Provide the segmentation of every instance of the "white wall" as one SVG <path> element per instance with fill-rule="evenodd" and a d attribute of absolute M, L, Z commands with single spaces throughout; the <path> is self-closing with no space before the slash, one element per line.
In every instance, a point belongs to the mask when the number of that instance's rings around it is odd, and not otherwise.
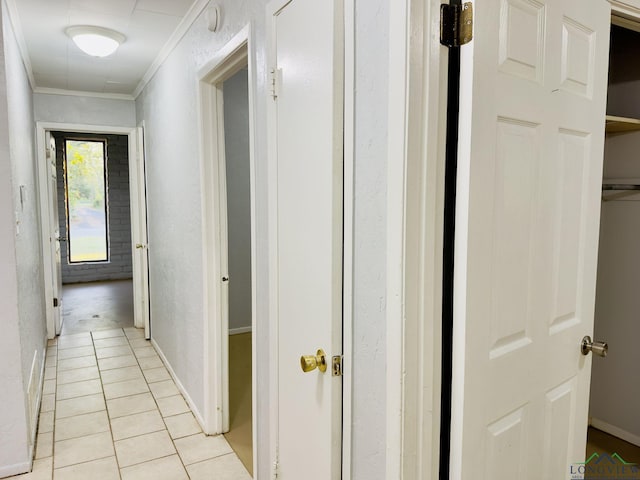
<path fill-rule="evenodd" d="M 637 367 L 640 363 L 640 350 L 637 346 L 637 340 L 640 336 L 640 297 L 637 292 L 640 270 L 640 194 L 633 194 L 614 201 L 607 201 L 602 204 L 594 335 L 595 340 L 608 341 L 610 352 L 605 359 L 593 357 L 590 411 L 594 426 L 640 444 L 640 408 L 637 402 L 629 400 L 640 397 L 640 385 L 637 381 Z M 604 179 L 629 180 L 625 183 L 637 183 L 640 178 L 640 165 L 637 154 L 640 144 L 640 132 L 606 138 Z"/>
<path fill-rule="evenodd" d="M 35 93 L 33 97 L 35 118 L 36 121 L 90 125 L 125 127 L 136 127 L 135 104 L 133 100 L 128 100 L 51 94 Z"/>
<path fill-rule="evenodd" d="M 35 425 L 35 419 L 28 420 L 29 404 L 37 399 L 28 395 L 31 380 L 39 388 L 43 369 L 46 335 L 43 276 L 41 255 L 34 147 L 34 124 L 31 91 L 12 28 L 4 9 L 3 2 L 2 27 L 3 31 L 2 92 L 0 96 L 0 158 L 0 262 L 0 301 L 3 306 L 3 330 L 0 336 L 0 383 L 1 387 L 0 399 L 0 476 L 28 471 L 31 460 L 31 432 Z M 31 377 L 32 367 L 35 375 Z"/>
<path fill-rule="evenodd" d="M 225 151 L 226 165 L 228 229 L 229 293 L 229 331 L 251 327 L 251 237 L 249 135 L 248 74 L 247 69 L 243 69 L 223 83 L 224 104 Z"/>
<path fill-rule="evenodd" d="M 196 72 L 247 23 L 251 21 L 253 68 L 255 74 L 256 162 L 257 331 L 253 333 L 257 349 L 257 384 L 262 399 L 269 398 L 269 373 L 272 367 L 268 353 L 269 330 L 268 299 L 269 295 L 267 201 L 267 176 L 266 71 L 265 0 L 221 0 L 222 28 L 216 33 L 209 32 L 202 17 L 196 22 L 136 100 L 137 120 L 145 122 L 147 176 L 152 334 L 197 408 L 203 412 L 203 292 L 201 287 L 203 275 L 202 234 L 197 91 Z M 386 232 L 387 111 L 388 21 L 391 0 L 356 0 L 356 110 L 354 307 L 353 410 L 353 444 L 352 479 L 357 480 L 375 480 L 384 478 L 386 442 L 385 310 L 386 306 Z M 257 404 L 260 422 L 257 429 L 258 471 L 260 478 L 269 478 L 273 459 L 268 456 L 269 435 L 268 420 L 271 406 L 265 400 Z"/>

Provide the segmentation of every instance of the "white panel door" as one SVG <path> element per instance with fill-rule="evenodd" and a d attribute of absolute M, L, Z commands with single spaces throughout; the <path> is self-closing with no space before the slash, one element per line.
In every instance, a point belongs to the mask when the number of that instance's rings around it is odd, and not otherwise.
<path fill-rule="evenodd" d="M 144 131 L 142 127 L 138 127 L 134 135 L 129 135 L 129 141 L 134 143 L 128 151 L 134 152 L 135 158 L 131 158 L 129 162 L 130 188 L 130 206 L 132 233 L 132 252 L 134 311 L 134 325 L 138 328 L 145 328 L 145 338 L 150 339 L 150 316 L 149 293 L 148 254 L 146 184 L 144 146 Z"/>
<path fill-rule="evenodd" d="M 271 98 L 272 146 L 270 162 L 270 225 L 272 244 L 271 253 L 273 280 L 270 285 L 277 332 L 277 434 L 278 478 L 284 480 L 328 480 L 340 478 L 341 448 L 342 378 L 332 375 L 331 356 L 342 354 L 342 230 L 343 208 L 342 195 L 343 173 L 343 80 L 342 1 L 294 0 L 288 3 L 282 2 L 271 10 L 272 65 L 278 69 L 275 98 Z M 318 349 L 325 350 L 328 367 L 324 373 L 317 369 L 305 374 L 301 368 L 301 356 L 315 354 Z"/>
<path fill-rule="evenodd" d="M 474 42 L 462 48 L 460 130 L 454 302 L 454 391 L 452 429 L 452 479 L 516 479 L 569 479 L 569 464 L 584 461 L 592 357 L 580 354 L 581 338 L 592 334 L 601 189 L 610 15 L 608 1 L 558 0 L 489 0 L 475 3 Z"/>
<path fill-rule="evenodd" d="M 47 168 L 48 179 L 49 211 L 49 220 L 50 242 L 52 265 L 52 295 L 54 303 L 53 311 L 54 313 L 54 326 L 56 335 L 60 335 L 62 324 L 62 282 L 61 259 L 61 244 L 60 229 L 58 203 L 56 154 L 55 137 L 54 139 L 48 131 L 45 133 Z"/>

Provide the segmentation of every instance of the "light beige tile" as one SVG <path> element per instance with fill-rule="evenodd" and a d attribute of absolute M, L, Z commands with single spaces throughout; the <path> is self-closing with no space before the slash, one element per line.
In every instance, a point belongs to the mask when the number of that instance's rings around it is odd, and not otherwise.
<path fill-rule="evenodd" d="M 116 337 L 120 336 L 124 336 L 124 334 L 123 330 L 119 328 L 119 329 L 104 330 L 91 332 L 94 340 L 101 339 Z"/>
<path fill-rule="evenodd" d="M 55 367 L 57 364 L 57 356 L 55 355 L 51 356 L 47 356 L 45 362 L 45 367 Z"/>
<path fill-rule="evenodd" d="M 157 409 L 154 399 L 150 393 L 144 393 L 142 394 L 108 400 L 107 404 L 109 415 L 111 419 Z"/>
<path fill-rule="evenodd" d="M 53 431 L 54 421 L 54 411 L 49 411 L 47 412 L 41 412 L 39 416 L 38 433 L 47 433 Z"/>
<path fill-rule="evenodd" d="M 207 436 L 202 433 L 182 438 L 175 440 L 175 444 L 179 454 L 184 464 L 187 465 L 209 459 L 232 452 L 231 448 L 224 437 L 222 435 L 214 436 Z"/>
<path fill-rule="evenodd" d="M 129 396 L 150 391 L 145 379 L 135 379 L 104 385 L 104 394 L 106 399 L 108 400 L 121 397 Z"/>
<path fill-rule="evenodd" d="M 128 380 L 140 379 L 144 379 L 141 369 L 137 366 L 130 366 L 121 368 L 102 371 L 101 374 L 102 381 L 104 385 L 123 381 Z"/>
<path fill-rule="evenodd" d="M 97 412 L 60 419 L 57 419 L 55 423 L 55 440 L 59 441 L 105 432 L 109 432 L 110 428 L 107 412 L 103 410 Z"/>
<path fill-rule="evenodd" d="M 94 346 L 79 346 L 81 347 L 67 348 L 69 349 L 60 350 L 58 354 L 58 361 L 66 359 L 88 356 L 94 355 Z"/>
<path fill-rule="evenodd" d="M 157 354 L 155 350 L 152 346 L 144 346 L 146 347 L 134 348 L 134 352 L 137 358 L 150 357 L 156 356 Z"/>
<path fill-rule="evenodd" d="M 152 393 L 156 399 L 177 395 L 181 394 L 173 381 L 174 380 L 165 380 L 167 381 L 158 382 L 150 384 L 149 387 Z"/>
<path fill-rule="evenodd" d="M 47 340 L 47 346 L 53 346 L 57 345 L 57 343 L 58 337 L 55 337 L 55 338 Z"/>
<path fill-rule="evenodd" d="M 171 379 L 169 372 L 163 367 L 155 368 L 144 370 L 144 375 L 148 383 L 152 383 Z"/>
<path fill-rule="evenodd" d="M 157 355 L 146 357 L 142 357 L 138 359 L 140 365 L 143 370 L 164 367 L 163 363 L 159 356 Z"/>
<path fill-rule="evenodd" d="M 145 334 L 145 333 L 144 329 L 139 329 L 131 327 L 129 328 L 125 328 L 124 331 L 126 335 L 129 339 L 140 338 L 144 338 Z"/>
<path fill-rule="evenodd" d="M 52 456 L 53 454 L 53 432 L 48 432 L 46 433 L 42 433 L 37 435 L 36 446 L 35 459 L 39 459 Z"/>
<path fill-rule="evenodd" d="M 114 337 L 94 340 L 94 345 L 96 349 L 101 348 L 117 346 L 124 346 L 128 345 L 128 341 L 126 337 L 122 336 Z"/>
<path fill-rule="evenodd" d="M 55 469 L 54 474 L 54 480 L 120 480 L 119 468 L 115 456 L 111 456 L 106 458 Z"/>
<path fill-rule="evenodd" d="M 54 411 L 55 409 L 55 394 L 50 394 L 52 395 L 43 395 L 42 397 L 41 408 L 41 412 L 45 412 Z"/>
<path fill-rule="evenodd" d="M 113 357 L 108 358 L 98 359 L 98 362 L 100 370 L 107 370 L 116 368 L 120 368 L 128 366 L 134 366 L 138 363 L 136 359 L 133 355 L 129 355 L 125 356 Z"/>
<path fill-rule="evenodd" d="M 102 386 L 99 378 L 85 381 L 58 385 L 57 397 L 58 401 L 68 399 L 95 394 L 102 393 Z"/>
<path fill-rule="evenodd" d="M 58 372 L 57 381 L 58 385 L 82 381 L 99 378 L 100 377 L 99 372 L 97 367 L 93 366 L 89 367 L 79 368 L 76 369 L 61 371 Z"/>
<path fill-rule="evenodd" d="M 98 359 L 104 359 L 113 357 L 117 357 L 130 355 L 133 353 L 131 349 L 128 345 L 120 346 L 116 346 L 100 348 L 96 348 L 96 355 Z"/>
<path fill-rule="evenodd" d="M 57 370 L 56 367 L 46 367 L 45 370 L 45 376 L 44 378 L 45 380 L 56 379 Z"/>
<path fill-rule="evenodd" d="M 187 480 L 188 477 L 184 467 L 176 454 L 139 464 L 121 469 L 122 480 Z"/>
<path fill-rule="evenodd" d="M 112 419 L 111 423 L 111 427 L 114 440 L 118 440 L 163 430 L 165 430 L 165 424 L 158 410 L 150 411 L 118 418 Z"/>
<path fill-rule="evenodd" d="M 205 461 L 187 466 L 188 473 L 191 480 L 210 480 L 215 478 L 215 480 L 251 480 L 251 477 L 235 454 L 228 454 Z"/>
<path fill-rule="evenodd" d="M 166 430 L 152 433 L 117 441 L 114 443 L 119 464 L 121 468 L 174 454 L 175 454 L 175 448 Z"/>
<path fill-rule="evenodd" d="M 181 395 L 176 395 L 174 396 L 157 399 L 157 403 L 160 410 L 164 418 L 165 417 L 185 413 L 190 411 L 189 407 Z"/>
<path fill-rule="evenodd" d="M 56 393 L 56 380 L 54 379 L 50 379 L 48 380 L 44 380 L 43 387 L 43 392 L 42 390 L 43 395 L 54 394 Z"/>
<path fill-rule="evenodd" d="M 9 477 L 18 480 L 52 480 L 53 462 L 53 457 L 47 457 L 42 459 L 38 459 L 33 462 L 33 467 L 32 472 L 18 476 L 14 477 Z"/>
<path fill-rule="evenodd" d="M 146 338 L 132 338 L 134 339 L 129 339 L 129 343 L 132 348 L 137 349 L 135 348 L 140 348 L 152 346 L 150 341 L 145 339 Z"/>
<path fill-rule="evenodd" d="M 81 333 L 83 334 L 63 336 L 59 337 L 58 344 L 57 342 L 58 350 L 58 355 L 63 349 L 74 348 L 84 346 L 92 346 L 92 339 L 90 333 Z"/>
<path fill-rule="evenodd" d="M 56 356 L 58 350 L 56 345 L 51 345 L 53 346 L 47 346 L 46 351 L 46 357 Z"/>
<path fill-rule="evenodd" d="M 96 356 L 92 355 L 88 356 L 60 360 L 58 363 L 58 371 L 62 371 L 74 369 L 83 368 L 91 366 L 97 366 Z"/>
<path fill-rule="evenodd" d="M 108 457 L 114 455 L 114 449 L 110 432 L 104 432 L 72 439 L 55 442 L 54 468 L 59 468 L 80 463 Z"/>
<path fill-rule="evenodd" d="M 56 419 L 66 418 L 67 417 L 100 411 L 106 409 L 106 407 L 103 395 L 99 394 L 90 395 L 58 401 L 56 403 Z"/>
<path fill-rule="evenodd" d="M 164 420 L 171 437 L 175 439 L 196 434 L 197 433 L 201 433 L 201 428 L 191 412 L 168 417 L 167 416 Z"/>

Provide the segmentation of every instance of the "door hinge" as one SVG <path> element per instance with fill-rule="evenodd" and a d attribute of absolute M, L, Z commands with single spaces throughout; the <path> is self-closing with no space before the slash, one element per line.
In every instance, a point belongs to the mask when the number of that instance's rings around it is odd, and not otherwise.
<path fill-rule="evenodd" d="M 279 461 L 277 460 L 275 460 L 273 464 L 273 480 L 277 480 L 279 477 Z"/>
<path fill-rule="evenodd" d="M 470 42 L 473 37 L 473 8 L 472 3 L 468 2 L 461 5 L 454 5 L 442 4 L 440 14 L 440 43 L 450 48 L 464 45 Z"/>
<path fill-rule="evenodd" d="M 53 308 L 58 307 L 59 303 L 59 302 L 58 298 L 53 298 Z"/>
<path fill-rule="evenodd" d="M 270 76 L 269 83 L 270 93 L 271 97 L 275 100 L 278 96 L 280 92 L 281 81 L 282 73 L 282 69 L 278 68 L 272 68 L 270 71 Z"/>
<path fill-rule="evenodd" d="M 342 376 L 343 374 L 343 356 L 339 355 L 337 356 L 333 356 L 332 359 L 332 376 Z"/>

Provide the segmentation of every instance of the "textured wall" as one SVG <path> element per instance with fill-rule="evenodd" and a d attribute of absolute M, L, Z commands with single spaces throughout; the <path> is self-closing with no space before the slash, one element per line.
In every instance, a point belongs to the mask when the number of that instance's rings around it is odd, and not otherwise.
<path fill-rule="evenodd" d="M 229 330 L 251 327 L 251 231 L 250 186 L 249 136 L 248 83 L 247 70 L 243 69 L 224 82 L 223 89 L 224 95 L 225 149 L 227 189 L 229 279 Z"/>
<path fill-rule="evenodd" d="M 27 471 L 30 465 L 30 424 L 28 419 L 27 394 L 32 364 L 36 373 L 34 382 L 39 382 L 44 358 L 46 329 L 40 233 L 36 187 L 33 111 L 31 100 L 31 91 L 11 26 L 2 3 L 2 58 L 0 62 L 0 299 L 2 305 L 2 333 L 0 337 L 0 386 L 0 477 Z"/>
<path fill-rule="evenodd" d="M 61 237 L 68 239 L 65 201 L 64 148 L 66 137 L 106 140 L 107 167 L 109 255 L 109 261 L 97 263 L 81 263 L 69 264 L 68 259 L 68 242 L 62 244 L 61 253 L 63 284 L 132 278 L 131 224 L 130 211 L 128 144 L 128 137 L 124 135 L 76 135 L 69 133 L 53 132 L 56 139 L 58 194 L 58 205 Z"/>
<path fill-rule="evenodd" d="M 63 123 L 124 127 L 136 127 L 135 106 L 133 100 L 106 99 L 102 98 L 46 94 L 36 93 L 33 97 L 35 116 L 36 121 Z"/>

